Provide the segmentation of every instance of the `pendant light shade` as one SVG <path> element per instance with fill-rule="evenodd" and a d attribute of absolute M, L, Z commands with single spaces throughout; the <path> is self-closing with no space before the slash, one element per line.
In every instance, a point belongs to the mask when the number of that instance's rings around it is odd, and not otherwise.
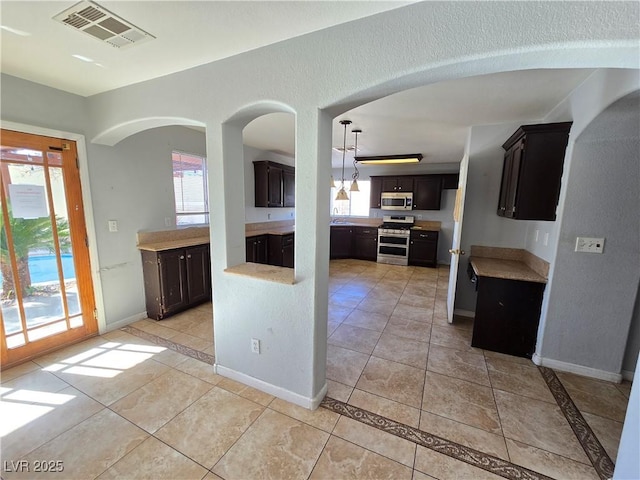
<path fill-rule="evenodd" d="M 353 164 L 354 168 L 354 172 L 352 175 L 352 183 L 350 189 L 351 192 L 360 192 L 357 180 L 359 177 L 359 172 L 356 165 L 355 156 L 357 155 L 358 147 L 357 149 L 358 141 L 358 134 L 363 131 L 360 129 L 353 129 L 352 131 L 355 135 L 354 158 Z"/>
<path fill-rule="evenodd" d="M 342 160 L 342 169 L 341 186 L 339 190 L 335 199 L 337 201 L 345 200 L 349 200 L 348 196 L 345 189 L 344 169 L 345 165 L 346 145 L 346 132 L 347 126 L 353 123 L 349 120 L 341 120 L 340 122 L 344 127 L 343 145 Z"/>
<path fill-rule="evenodd" d="M 339 190 L 335 199 L 336 201 L 349 200 L 349 198 L 344 187 L 341 187 Z"/>

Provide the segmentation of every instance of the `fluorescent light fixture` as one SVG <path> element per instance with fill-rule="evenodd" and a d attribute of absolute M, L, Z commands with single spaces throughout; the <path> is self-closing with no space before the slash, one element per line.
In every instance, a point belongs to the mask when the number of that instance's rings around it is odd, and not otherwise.
<path fill-rule="evenodd" d="M 361 164 L 373 165 L 390 164 L 398 164 L 415 163 L 419 163 L 423 157 L 423 155 L 419 153 L 415 154 L 394 155 L 374 156 L 359 156 L 355 157 L 355 161 Z"/>

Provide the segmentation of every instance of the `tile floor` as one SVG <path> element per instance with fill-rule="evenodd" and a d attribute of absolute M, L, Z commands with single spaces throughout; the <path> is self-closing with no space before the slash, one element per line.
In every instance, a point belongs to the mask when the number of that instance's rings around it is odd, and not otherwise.
<path fill-rule="evenodd" d="M 175 479 L 326 478 L 458 479 L 463 478 L 601 478 L 556 400 L 558 388 L 570 396 L 581 415 L 614 462 L 631 384 L 618 385 L 563 373 L 540 370 L 527 360 L 470 348 L 471 322 L 461 318 L 451 325 L 446 322 L 446 296 L 448 270 L 389 266 L 353 260 L 338 260 L 331 263 L 327 373 L 329 392 L 323 407 L 311 412 L 215 374 L 206 362 L 214 354 L 211 303 L 159 322 L 144 319 L 125 331 L 114 331 L 2 372 L 1 394 L 2 478 L 120 479 L 125 478 Z"/>

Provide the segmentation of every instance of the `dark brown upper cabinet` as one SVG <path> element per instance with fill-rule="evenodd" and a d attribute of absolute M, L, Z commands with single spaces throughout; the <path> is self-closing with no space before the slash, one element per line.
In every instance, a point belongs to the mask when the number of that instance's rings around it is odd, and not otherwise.
<path fill-rule="evenodd" d="M 501 186 L 497 214 L 504 217 L 523 220 L 535 220 L 554 221 L 556 217 L 556 210 L 559 198 L 565 152 L 572 122 L 557 123 L 521 126 L 503 145 L 505 152 Z"/>
<path fill-rule="evenodd" d="M 295 207 L 295 168 L 293 167 L 269 161 L 254 161 L 255 207 Z"/>
<path fill-rule="evenodd" d="M 370 177 L 370 208 L 375 209 L 381 208 L 381 203 L 382 183 L 383 177 Z"/>
<path fill-rule="evenodd" d="M 390 177 L 386 176 L 382 178 L 382 192 L 412 192 L 414 187 L 413 180 L 414 176 L 404 176 Z"/>
<path fill-rule="evenodd" d="M 370 177 L 370 208 L 381 208 L 381 192 L 399 192 L 404 191 L 413 192 L 413 210 L 439 210 L 441 207 L 441 197 L 443 189 L 457 189 L 459 173 L 454 173 L 450 174 L 433 174 L 398 176 L 374 176 Z"/>
<path fill-rule="evenodd" d="M 413 204 L 413 210 L 439 210 L 441 205 L 442 181 L 442 177 L 439 175 L 432 175 L 434 176 L 424 175 L 426 176 L 414 177 Z"/>

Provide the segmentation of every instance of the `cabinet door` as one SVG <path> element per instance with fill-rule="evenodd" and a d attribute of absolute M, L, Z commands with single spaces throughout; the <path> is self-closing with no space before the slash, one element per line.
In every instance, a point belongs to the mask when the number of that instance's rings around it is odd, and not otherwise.
<path fill-rule="evenodd" d="M 511 147 L 505 154 L 499 200 L 497 215 L 512 218 L 513 218 L 516 210 L 516 206 L 518 191 L 518 184 L 521 167 L 522 156 L 524 147 L 524 138 Z"/>
<path fill-rule="evenodd" d="M 431 267 L 437 267 L 437 261 L 438 232 L 428 231 L 412 231 L 410 239 L 409 258 L 409 265 L 413 265 Z"/>
<path fill-rule="evenodd" d="M 395 177 L 382 177 L 382 192 L 393 192 L 397 191 L 397 178 Z"/>
<path fill-rule="evenodd" d="M 531 358 L 535 348 L 543 293 L 545 285 L 540 283 L 501 279 L 488 277 L 478 277 L 478 292 L 472 340 L 472 346 L 516 356 Z"/>
<path fill-rule="evenodd" d="M 291 170 L 285 168 L 282 173 L 283 189 L 283 207 L 295 207 L 295 173 L 292 168 Z"/>
<path fill-rule="evenodd" d="M 270 164 L 268 168 L 268 207 L 283 207 L 283 193 L 282 189 L 283 177 L 283 172 L 282 168 Z"/>
<path fill-rule="evenodd" d="M 408 192 L 412 192 L 414 188 L 414 181 L 413 177 L 409 176 L 403 176 L 401 177 L 397 177 L 396 181 L 397 187 L 397 191 Z"/>
<path fill-rule="evenodd" d="M 442 178 L 439 176 L 427 176 L 423 177 L 417 177 L 414 179 L 413 200 L 413 210 L 439 210 L 441 204 Z"/>
<path fill-rule="evenodd" d="M 505 216 L 512 218 L 516 215 L 518 192 L 518 187 L 522 163 L 522 158 L 524 147 L 524 139 L 516 145 L 514 145 L 510 163 L 511 163 L 508 183 L 508 187 L 506 193 L 506 207 Z"/>
<path fill-rule="evenodd" d="M 377 208 L 377 209 L 381 208 L 381 194 L 383 190 L 382 185 L 382 177 L 370 177 L 370 208 Z"/>
<path fill-rule="evenodd" d="M 358 259 L 374 261 L 377 259 L 377 231 L 375 228 L 361 227 L 355 227 L 353 234 L 352 257 Z"/>
<path fill-rule="evenodd" d="M 187 283 L 187 277 L 185 257 L 185 253 L 183 249 L 165 251 L 158 253 L 160 278 L 160 286 L 163 317 L 187 307 L 188 302 Z"/>
<path fill-rule="evenodd" d="M 251 263 L 259 263 L 266 264 L 268 261 L 268 249 L 267 235 L 260 235 L 246 238 L 246 262 Z"/>
<path fill-rule="evenodd" d="M 352 231 L 351 227 L 342 227 L 331 227 L 330 232 L 330 258 L 350 258 L 352 253 Z"/>
<path fill-rule="evenodd" d="M 190 247 L 185 250 L 186 258 L 188 293 L 188 300 L 189 304 L 196 304 L 207 300 L 211 298 L 211 276 L 210 263 L 209 246 L 203 245 L 201 246 Z"/>

